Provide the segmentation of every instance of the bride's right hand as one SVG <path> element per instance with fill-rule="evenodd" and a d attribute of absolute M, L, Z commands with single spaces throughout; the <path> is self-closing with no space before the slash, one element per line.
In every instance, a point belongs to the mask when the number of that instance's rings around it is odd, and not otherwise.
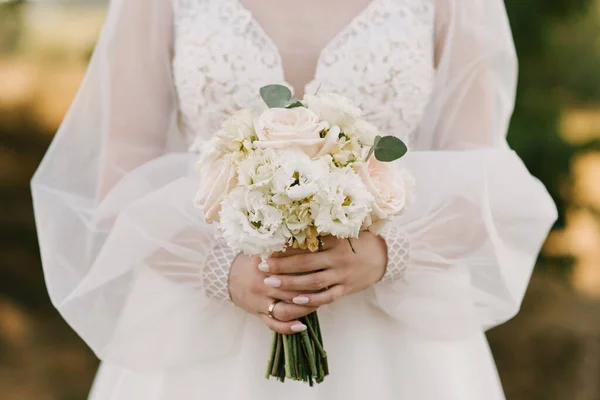
<path fill-rule="evenodd" d="M 271 330 L 284 334 L 291 334 L 307 329 L 298 319 L 318 309 L 313 307 L 293 304 L 292 299 L 301 293 L 289 292 L 267 286 L 264 282 L 268 275 L 258 269 L 260 258 L 247 256 L 239 253 L 231 266 L 229 278 L 229 290 L 232 301 L 238 306 L 251 314 L 258 315 Z M 279 301 L 274 307 L 271 318 L 267 315 L 269 307 L 274 301 Z"/>

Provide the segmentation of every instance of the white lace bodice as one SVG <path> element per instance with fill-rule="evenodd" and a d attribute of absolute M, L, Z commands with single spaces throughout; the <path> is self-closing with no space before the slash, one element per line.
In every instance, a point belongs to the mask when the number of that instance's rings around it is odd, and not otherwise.
<path fill-rule="evenodd" d="M 334 92 L 353 98 L 364 111 L 366 119 L 375 124 L 386 134 L 395 134 L 410 143 L 410 137 L 419 123 L 429 100 L 433 84 L 434 0 L 373 0 L 319 52 L 314 79 L 305 85 L 304 91 L 310 93 L 317 90 Z M 173 0 L 175 13 L 175 36 L 173 68 L 181 115 L 182 127 L 190 143 L 209 138 L 232 112 L 241 108 L 259 108 L 264 107 L 257 91 L 265 84 L 278 83 L 293 87 L 286 81 L 280 51 L 249 10 L 238 0 Z"/>

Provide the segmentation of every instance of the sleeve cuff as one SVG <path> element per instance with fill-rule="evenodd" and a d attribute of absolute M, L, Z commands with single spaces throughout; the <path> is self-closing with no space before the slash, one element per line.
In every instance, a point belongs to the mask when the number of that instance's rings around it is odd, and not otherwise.
<path fill-rule="evenodd" d="M 203 285 L 207 297 L 218 300 L 231 301 L 228 284 L 230 268 L 237 255 L 234 251 L 225 244 L 217 243 L 211 250 L 208 255 L 203 272 Z"/>
<path fill-rule="evenodd" d="M 381 231 L 379 234 L 386 242 L 388 254 L 388 262 L 385 274 L 378 283 L 390 283 L 402 277 L 406 269 L 410 263 L 410 242 L 407 236 L 399 232 L 397 228 L 390 226 Z"/>

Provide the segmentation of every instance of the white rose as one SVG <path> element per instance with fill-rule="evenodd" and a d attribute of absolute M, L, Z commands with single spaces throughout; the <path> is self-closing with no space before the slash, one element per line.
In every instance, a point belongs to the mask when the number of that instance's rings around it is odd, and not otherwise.
<path fill-rule="evenodd" d="M 401 169 L 390 163 L 381 162 L 372 156 L 368 162 L 356 164 L 355 167 L 358 174 L 369 191 L 375 199 L 371 216 L 372 224 L 371 231 L 377 231 L 381 229 L 383 225 L 380 221 L 384 222 L 388 220 L 393 216 L 398 215 L 404 211 L 412 202 L 414 198 L 414 193 L 415 183 L 411 174 L 406 170 Z"/>
<path fill-rule="evenodd" d="M 315 156 L 321 148 L 324 141 L 320 136 L 320 132 L 328 127 L 327 124 L 319 120 L 318 116 L 306 108 L 302 107 L 296 107 L 291 109 L 279 108 L 273 108 L 265 111 L 260 117 L 255 120 L 255 128 L 259 141 L 253 143 L 260 148 L 273 148 L 280 149 L 294 147 L 302 149 L 305 153 L 311 157 Z"/>
<path fill-rule="evenodd" d="M 200 186 L 195 199 L 195 205 L 203 211 L 206 222 L 211 223 L 219 220 L 219 213 L 221 209 L 221 204 L 224 198 L 237 184 L 237 178 L 236 169 L 230 153 L 222 156 L 217 156 L 216 152 L 206 153 L 199 163 L 200 171 Z"/>
<path fill-rule="evenodd" d="M 305 95 L 303 102 L 309 110 L 313 111 L 319 118 L 326 121 L 331 125 L 337 125 L 341 127 L 342 131 L 352 126 L 361 115 L 361 110 L 353 104 L 349 98 L 331 93 L 326 93 L 321 95 Z"/>

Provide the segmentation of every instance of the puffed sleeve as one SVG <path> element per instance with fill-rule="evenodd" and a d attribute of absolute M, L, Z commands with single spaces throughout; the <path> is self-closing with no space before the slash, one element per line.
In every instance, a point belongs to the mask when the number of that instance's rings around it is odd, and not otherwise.
<path fill-rule="evenodd" d="M 199 183 L 194 167 L 196 156 L 187 151 L 177 127 L 177 103 L 171 68 L 174 34 L 172 6 L 170 0 L 112 0 L 106 22 L 83 83 L 75 100 L 32 181 L 34 208 L 44 271 L 51 300 L 61 314 L 101 359 L 133 368 L 159 368 L 193 362 L 228 352 L 236 337 L 223 332 L 236 332 L 244 319 L 240 315 L 214 320 L 227 304 L 212 303 L 202 286 L 201 270 L 215 242 L 212 230 L 192 204 Z"/>
<path fill-rule="evenodd" d="M 517 76 L 517 59 L 503 0 L 436 0 L 436 81 L 431 103 L 416 134 L 415 148 L 401 162 L 414 176 L 417 188 L 414 206 L 395 221 L 381 235 L 403 243 L 399 261 L 392 257 L 390 263 L 404 266 L 401 276 L 393 281 L 380 283 L 375 289 L 378 304 L 402 324 L 420 334 L 435 338 L 459 338 L 474 331 L 489 328 L 505 322 L 518 312 L 540 248 L 557 216 L 555 206 L 542 184 L 530 174 L 519 158 L 507 145 L 506 135 L 514 104 Z"/>

